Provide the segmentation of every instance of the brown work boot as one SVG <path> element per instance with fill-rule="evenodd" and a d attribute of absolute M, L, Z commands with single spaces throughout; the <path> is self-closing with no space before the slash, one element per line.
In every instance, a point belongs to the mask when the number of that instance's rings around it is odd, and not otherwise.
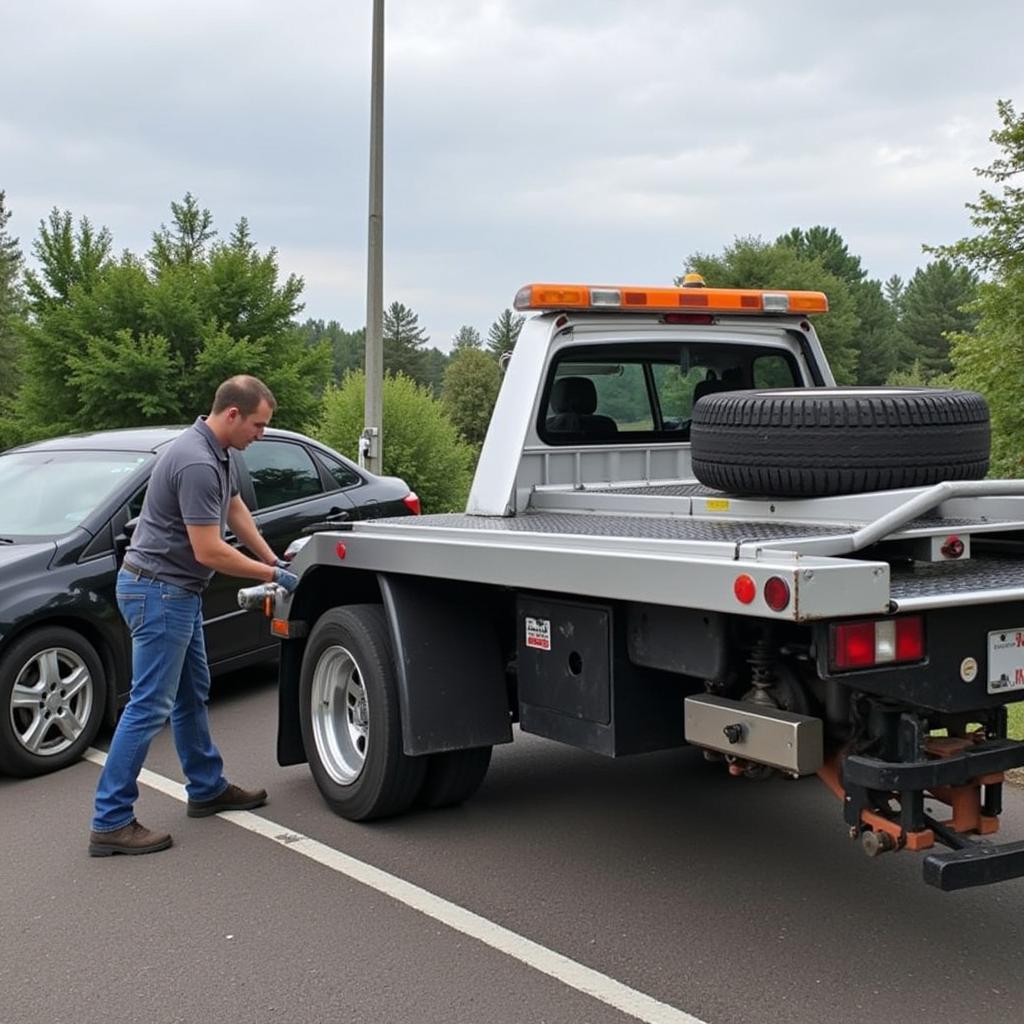
<path fill-rule="evenodd" d="M 267 800 L 266 789 L 246 790 L 234 784 L 229 784 L 225 790 L 218 796 L 206 801 L 197 801 L 189 800 L 187 806 L 187 816 L 192 817 L 202 817 L 216 814 L 223 811 L 232 811 L 249 810 L 263 805 Z"/>
<path fill-rule="evenodd" d="M 90 856 L 97 857 L 119 854 L 130 855 L 148 854 L 166 849 L 172 845 L 172 836 L 164 832 L 156 832 L 141 825 L 136 819 L 127 825 L 115 830 L 103 832 L 91 831 L 88 851 Z"/>

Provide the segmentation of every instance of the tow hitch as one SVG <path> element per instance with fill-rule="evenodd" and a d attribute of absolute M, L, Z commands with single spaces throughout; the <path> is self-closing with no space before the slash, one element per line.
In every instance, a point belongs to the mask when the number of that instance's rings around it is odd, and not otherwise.
<path fill-rule="evenodd" d="M 947 892 L 1024 876 L 1024 841 L 998 845 L 981 838 L 998 832 L 1005 770 L 1024 765 L 1024 743 L 1002 738 L 988 738 L 980 731 L 963 738 L 921 737 L 924 760 L 889 762 L 859 755 L 837 756 L 826 762 L 817 774 L 844 803 L 844 817 L 852 838 L 859 838 L 869 856 L 902 849 L 926 852 L 939 842 L 951 848 L 949 852 L 927 854 L 922 872 L 925 882 Z M 925 799 L 944 804 L 950 816 L 941 821 L 926 812 Z M 916 731 L 917 721 L 905 715 L 904 728 Z"/>

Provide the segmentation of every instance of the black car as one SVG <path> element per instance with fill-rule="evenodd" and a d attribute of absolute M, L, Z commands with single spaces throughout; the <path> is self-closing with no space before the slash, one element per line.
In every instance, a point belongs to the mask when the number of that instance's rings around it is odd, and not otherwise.
<path fill-rule="evenodd" d="M 112 724 L 127 698 L 130 682 L 130 638 L 118 612 L 114 593 L 116 572 L 143 501 L 146 485 L 158 454 L 184 428 L 170 427 L 108 431 L 52 439 L 0 452 L 0 772 L 24 777 L 60 768 L 79 758 L 104 722 Z M 314 528 L 366 518 L 419 513 L 419 500 L 402 479 L 374 476 L 312 438 L 270 428 L 262 439 L 231 455 L 237 460 L 240 492 L 268 543 L 281 556 L 291 541 Z M 239 611 L 236 591 L 253 582 L 217 574 L 204 594 L 205 635 L 210 666 L 215 673 L 276 656 L 277 646 L 264 617 Z"/>

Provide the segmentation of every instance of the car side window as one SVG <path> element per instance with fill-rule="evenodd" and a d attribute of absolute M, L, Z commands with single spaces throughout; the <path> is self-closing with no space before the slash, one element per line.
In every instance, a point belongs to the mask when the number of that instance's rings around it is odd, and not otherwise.
<path fill-rule="evenodd" d="M 253 443 L 241 453 L 247 467 L 253 485 L 257 508 L 261 509 L 283 504 L 320 494 L 323 490 L 317 468 L 310 455 L 301 445 L 291 442 L 264 439 Z"/>
<path fill-rule="evenodd" d="M 131 519 L 137 518 L 141 513 L 147 488 L 144 486 L 131 498 L 128 504 L 128 518 Z"/>
<path fill-rule="evenodd" d="M 355 470 L 338 460 L 317 450 L 316 455 L 334 481 L 339 489 L 345 489 L 362 483 L 362 478 Z"/>

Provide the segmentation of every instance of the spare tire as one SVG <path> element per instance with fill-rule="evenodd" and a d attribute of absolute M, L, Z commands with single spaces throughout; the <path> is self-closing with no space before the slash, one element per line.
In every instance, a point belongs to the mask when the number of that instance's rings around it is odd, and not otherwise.
<path fill-rule="evenodd" d="M 702 484 L 720 491 L 771 496 L 825 496 L 928 485 L 947 480 L 983 479 L 989 466 L 990 432 L 988 408 L 982 395 L 970 391 L 904 387 L 850 388 L 820 388 L 721 392 L 703 396 L 694 406 L 691 433 L 693 473 Z"/>

